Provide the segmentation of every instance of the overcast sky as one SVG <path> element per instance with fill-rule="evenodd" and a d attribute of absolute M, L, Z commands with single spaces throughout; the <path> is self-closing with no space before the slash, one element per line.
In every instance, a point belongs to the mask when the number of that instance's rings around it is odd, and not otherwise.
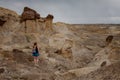
<path fill-rule="evenodd" d="M 27 6 L 37 11 L 43 17 L 47 16 L 47 14 L 53 14 L 55 18 L 54 17 L 54 22 L 58 22 L 75 23 L 79 24 L 84 23 L 116 23 L 120 23 L 120 0 L 0 0 L 0 7 L 3 7 L 14 10 L 15 11 L 19 14 L 21 14 L 23 10 L 24 7 Z"/>

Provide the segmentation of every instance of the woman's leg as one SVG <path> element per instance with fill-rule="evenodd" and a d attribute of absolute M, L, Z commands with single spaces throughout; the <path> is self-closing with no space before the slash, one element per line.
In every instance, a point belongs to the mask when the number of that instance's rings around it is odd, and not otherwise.
<path fill-rule="evenodd" d="M 38 60 L 39 61 L 37 56 L 35 56 L 34 59 L 35 64 L 38 64 Z"/>
<path fill-rule="evenodd" d="M 37 56 L 36 58 L 36 62 L 38 65 L 38 61 L 39 61 Z"/>
<path fill-rule="evenodd" d="M 34 58 L 34 63 L 37 64 L 37 61 L 35 55 Z"/>

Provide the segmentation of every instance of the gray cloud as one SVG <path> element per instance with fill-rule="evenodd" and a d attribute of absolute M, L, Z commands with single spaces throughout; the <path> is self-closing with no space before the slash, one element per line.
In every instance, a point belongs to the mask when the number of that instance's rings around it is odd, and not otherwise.
<path fill-rule="evenodd" d="M 120 23 L 120 4 L 119 6 L 120 0 L 0 0 L 0 6 L 3 7 L 11 9 L 15 11 L 19 14 L 21 14 L 24 7 L 26 6 L 30 7 L 34 9 L 42 15 L 40 16 L 44 16 L 43 17 L 50 13 L 54 15 L 55 17 L 54 21 L 56 22 L 59 21 L 70 23 Z"/>

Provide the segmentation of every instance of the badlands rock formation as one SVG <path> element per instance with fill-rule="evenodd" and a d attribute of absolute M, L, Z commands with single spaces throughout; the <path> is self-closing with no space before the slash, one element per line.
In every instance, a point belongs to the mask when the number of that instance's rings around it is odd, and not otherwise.
<path fill-rule="evenodd" d="M 21 16 L 21 21 L 29 20 L 33 20 L 40 19 L 40 14 L 39 14 L 34 10 L 30 8 L 26 7 L 24 7 L 24 10 Z"/>
<path fill-rule="evenodd" d="M 46 17 L 45 18 L 41 17 L 39 13 L 32 9 L 28 8 L 25 7 L 23 12 L 22 15 L 19 15 L 15 12 L 14 11 L 3 8 L 0 7 L 0 43 L 0 79 L 3 80 L 119 80 L 120 78 L 120 25 L 118 24 L 69 24 L 58 22 L 53 24 L 53 19 L 54 17 L 50 14 Z M 39 64 L 39 66 L 35 66 L 33 62 L 33 58 L 31 54 L 32 52 L 32 46 L 34 42 L 37 42 L 40 49 Z M 26 17 L 31 16 L 28 18 Z"/>

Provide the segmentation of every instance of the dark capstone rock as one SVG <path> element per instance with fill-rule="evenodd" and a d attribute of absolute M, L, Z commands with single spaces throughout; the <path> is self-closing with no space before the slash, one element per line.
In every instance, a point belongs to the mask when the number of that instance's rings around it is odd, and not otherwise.
<path fill-rule="evenodd" d="M 36 19 L 40 19 L 40 14 L 36 13 L 35 17 Z"/>
<path fill-rule="evenodd" d="M 26 7 L 24 7 L 24 10 L 21 16 L 21 21 L 29 20 L 33 20 L 40 19 L 40 14 L 39 14 L 34 10 L 30 8 Z"/>
<path fill-rule="evenodd" d="M 46 18 L 47 19 L 53 19 L 55 17 L 53 15 L 49 14 L 48 15 Z"/>

